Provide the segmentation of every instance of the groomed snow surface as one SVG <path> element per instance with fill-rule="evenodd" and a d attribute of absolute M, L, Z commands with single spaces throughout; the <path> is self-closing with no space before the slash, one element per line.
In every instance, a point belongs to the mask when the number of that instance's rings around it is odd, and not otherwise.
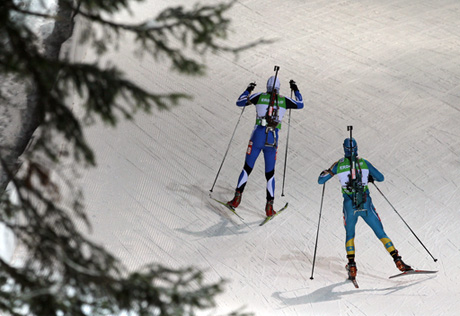
<path fill-rule="evenodd" d="M 182 76 L 170 71 L 168 64 L 133 54 L 131 38 L 125 38 L 118 51 L 112 51 L 100 63 L 114 62 L 135 82 L 155 92 L 186 92 L 194 97 L 169 111 L 153 111 L 153 115 L 139 114 L 133 123 L 123 122 L 116 130 L 97 125 L 87 131 L 87 137 L 96 150 L 99 167 L 83 172 L 81 183 L 85 189 L 87 210 L 93 226 L 92 238 L 105 246 L 132 270 L 149 263 L 157 262 L 173 267 L 195 266 L 205 271 L 206 282 L 228 281 L 215 309 L 204 311 L 204 315 L 221 315 L 237 309 L 263 315 L 457 315 L 460 308 L 460 75 L 460 3 L 456 0 L 356 1 L 238 0 L 231 11 L 232 31 L 226 43 L 232 46 L 242 45 L 261 38 L 274 40 L 273 44 L 261 45 L 234 57 L 225 53 L 207 54 L 208 75 L 199 78 Z M 305 100 L 305 109 L 291 112 L 284 196 L 282 190 L 289 116 L 284 119 L 277 159 L 275 209 L 289 202 L 289 209 L 262 228 L 258 225 L 264 219 L 265 183 L 262 154 L 250 176 L 239 210 L 244 222 L 210 199 L 209 193 L 241 112 L 235 105 L 236 99 L 250 81 L 257 81 L 256 91 L 263 90 L 275 64 L 280 66 L 281 94 L 290 95 L 288 80 L 295 79 Z M 371 161 L 387 178 L 377 185 L 437 261 L 432 258 L 397 214 L 374 187 L 370 186 L 371 194 L 386 231 L 405 261 L 417 268 L 439 270 L 436 275 L 422 275 L 388 279 L 398 271 L 381 243 L 362 220 L 358 221 L 356 242 L 359 290 L 346 280 L 345 234 L 342 218 L 342 199 L 337 178 L 326 183 L 313 281 L 310 280 L 319 216 L 322 188 L 316 181 L 320 172 L 342 157 L 342 141 L 348 136 L 347 125 L 353 125 L 361 156 Z M 243 164 L 246 148 L 255 120 L 255 107 L 248 107 L 243 113 L 213 192 L 213 198 L 230 200 Z M 162 0 L 133 7 L 133 20 L 141 20 L 172 4 L 190 4 L 186 1 Z M 74 57 L 90 63 L 95 58 L 90 48 L 74 45 Z"/>

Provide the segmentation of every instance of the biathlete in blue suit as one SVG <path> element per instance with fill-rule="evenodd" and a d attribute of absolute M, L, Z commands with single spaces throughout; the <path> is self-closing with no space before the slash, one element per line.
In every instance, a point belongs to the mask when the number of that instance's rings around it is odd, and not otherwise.
<path fill-rule="evenodd" d="M 347 268 L 351 277 L 355 277 L 357 272 L 355 260 L 355 248 L 354 244 L 355 232 L 355 227 L 359 217 L 362 217 L 364 221 L 368 224 L 393 258 L 396 265 L 399 270 L 404 271 L 411 270 L 411 267 L 403 262 L 392 242 L 385 232 L 379 216 L 374 206 L 369 192 L 368 183 L 375 180 L 380 182 L 384 180 L 384 177 L 368 160 L 358 157 L 358 149 L 357 144 L 354 138 L 351 139 L 351 147 L 350 144 L 350 138 L 346 138 L 343 145 L 345 157 L 336 162 L 328 169 L 323 171 L 318 178 L 318 183 L 323 184 L 337 174 L 342 188 L 344 224 L 346 232 L 346 242 L 345 242 L 348 261 Z M 350 186 L 350 175 L 351 169 L 350 162 L 352 156 L 356 157 L 358 173 L 361 175 L 360 183 L 364 193 L 361 206 L 354 205 L 352 188 Z"/>
<path fill-rule="evenodd" d="M 295 82 L 291 80 L 290 87 L 293 91 L 295 95 L 295 100 L 279 94 L 280 88 L 280 82 L 277 77 L 273 76 L 267 80 L 267 91 L 251 94 L 255 87 L 255 83 L 251 83 L 238 99 L 235 105 L 242 107 L 252 104 L 256 106 L 256 120 L 255 127 L 249 140 L 244 167 L 240 174 L 234 196 L 233 200 L 226 203 L 234 208 L 240 204 L 243 192 L 249 176 L 261 151 L 263 152 L 265 163 L 265 176 L 267 181 L 266 192 L 266 215 L 269 216 L 276 214 L 273 208 L 275 185 L 275 167 L 278 144 L 278 134 L 281 127 L 281 122 L 287 109 L 302 109 L 304 106 L 302 96 Z M 274 93 L 274 100 L 272 109 L 270 109 L 270 103 L 272 95 L 272 90 Z M 273 110 L 271 118 L 267 120 L 267 112 Z"/>

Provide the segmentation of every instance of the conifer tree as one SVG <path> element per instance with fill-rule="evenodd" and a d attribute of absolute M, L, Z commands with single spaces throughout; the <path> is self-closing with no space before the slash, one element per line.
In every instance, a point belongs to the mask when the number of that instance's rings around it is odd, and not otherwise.
<path fill-rule="evenodd" d="M 116 23 L 112 18 L 116 13 L 129 8 L 129 0 L 58 0 L 57 13 L 38 11 L 31 8 L 28 1 L 2 0 L 0 6 L 0 80 L 13 79 L 26 87 L 27 95 L 21 133 L 12 146 L 0 145 L 1 177 L 0 221 L 13 231 L 19 247 L 23 248 L 25 254 L 21 261 L 13 264 L 0 259 L 0 314 L 8 315 L 195 315 L 197 311 L 213 306 L 215 296 L 223 291 L 223 282 L 205 285 L 202 272 L 195 268 L 173 269 L 157 264 L 152 264 L 138 271 L 130 272 L 109 252 L 86 237 L 77 227 L 76 222 L 83 221 L 90 227 L 82 201 L 81 190 L 72 184 L 71 177 L 62 165 L 64 159 L 69 159 L 87 167 L 95 166 L 96 158 L 84 135 L 87 123 L 99 119 L 115 127 L 119 116 L 130 120 L 137 111 L 149 112 L 156 108 L 170 108 L 189 96 L 179 93 L 161 94 L 145 90 L 126 78 L 116 67 L 101 68 L 97 65 L 70 61 L 62 57 L 61 48 L 63 43 L 71 37 L 77 18 L 84 25 L 96 25 L 104 30 L 104 38 L 99 38 L 90 27 L 85 30 L 83 40 L 93 45 L 101 55 L 123 34 L 130 33 L 135 37 L 139 50 L 156 58 L 167 57 L 175 70 L 188 75 L 203 75 L 206 66 L 201 60 L 185 55 L 183 48 L 188 48 L 201 54 L 218 50 L 234 54 L 253 45 L 231 48 L 221 44 L 226 37 L 230 21 L 225 15 L 234 2 L 209 5 L 195 5 L 191 10 L 180 6 L 167 8 L 150 20 L 138 24 Z M 48 37 L 42 38 L 24 22 L 32 16 L 54 21 L 54 29 Z M 78 93 L 85 110 L 84 117 L 76 117 L 67 102 L 70 93 Z M 13 204 L 5 192 L 8 183 L 17 191 L 18 202 Z M 0 102 L 3 107 L 13 106 L 14 102 L 0 89 Z M 63 141 L 69 146 L 64 152 L 61 146 Z M 181 47 L 173 46 L 179 40 Z"/>

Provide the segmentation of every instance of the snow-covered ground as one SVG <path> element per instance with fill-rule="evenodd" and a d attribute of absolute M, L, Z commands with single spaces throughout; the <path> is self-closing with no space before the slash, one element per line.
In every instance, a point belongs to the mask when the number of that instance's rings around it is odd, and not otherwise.
<path fill-rule="evenodd" d="M 238 0 L 232 10 L 233 31 L 227 44 L 240 45 L 259 38 L 274 39 L 274 43 L 243 52 L 238 58 L 225 54 L 207 55 L 208 75 L 202 78 L 184 77 L 170 72 L 167 64 L 134 55 L 129 37 L 104 59 L 117 64 L 137 83 L 156 92 L 178 91 L 191 94 L 194 98 L 171 110 L 138 115 L 134 123 L 124 122 L 116 130 L 100 126 L 91 127 L 87 134 L 97 153 L 98 168 L 83 172 L 81 183 L 85 189 L 87 208 L 93 227 L 93 236 L 133 269 L 151 262 L 159 262 L 173 267 L 196 266 L 206 271 L 206 280 L 211 283 L 226 278 L 225 293 L 217 297 L 217 308 L 204 314 L 222 314 L 242 307 L 259 315 L 457 315 L 460 308 L 460 82 L 460 3 L 456 0 L 362 1 Z M 277 189 L 275 208 L 289 202 L 288 210 L 264 227 L 258 225 L 264 217 L 265 185 L 262 155 L 250 177 L 239 211 L 244 222 L 210 199 L 209 192 L 241 112 L 234 102 L 250 81 L 258 82 L 257 90 L 264 89 L 266 79 L 273 74 L 273 65 L 280 65 L 281 93 L 290 95 L 288 80 L 296 80 L 305 100 L 305 109 L 292 112 L 285 189 L 285 196 L 281 197 L 288 116 L 281 132 L 276 173 Z M 387 279 L 398 271 L 381 243 L 363 221 L 358 222 L 356 240 L 359 290 L 347 282 L 344 268 L 346 261 L 340 190 L 336 178 L 326 184 L 314 278 L 310 280 L 322 189 L 317 183 L 319 173 L 341 157 L 343 139 L 347 137 L 347 125 L 353 125 L 361 156 L 371 161 L 387 178 L 379 187 L 438 262 L 434 261 L 400 218 L 371 184 L 371 194 L 385 228 L 406 262 L 418 268 L 440 270 L 437 274 Z M 213 198 L 230 200 L 243 164 L 246 147 L 255 119 L 255 110 L 251 107 L 245 110 L 213 192 Z M 171 1 L 160 0 L 134 7 L 135 20 L 152 16 Z M 90 49 L 76 45 L 74 55 L 85 62 L 95 58 Z"/>

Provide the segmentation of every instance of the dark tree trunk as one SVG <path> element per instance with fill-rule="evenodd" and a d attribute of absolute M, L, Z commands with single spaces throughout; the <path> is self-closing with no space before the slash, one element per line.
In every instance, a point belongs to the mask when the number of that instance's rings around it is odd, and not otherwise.
<path fill-rule="evenodd" d="M 23 154 L 35 131 L 41 124 L 40 116 L 38 110 L 38 103 L 40 96 L 35 84 L 32 81 L 31 87 L 28 91 L 25 110 L 21 110 L 21 125 L 20 132 L 16 137 L 11 147 L 7 148 L 3 148 L 2 153 L 3 164 L 7 165 L 9 170 L 13 173 L 17 171 L 19 167 L 18 158 Z M 44 56 L 49 59 L 58 59 L 60 56 L 62 44 L 72 36 L 74 26 L 73 11 L 66 1 L 58 1 L 57 21 L 56 19 L 52 33 L 44 40 Z M 7 172 L 1 168 L 0 183 L 0 190 L 4 192 L 10 180 Z"/>

